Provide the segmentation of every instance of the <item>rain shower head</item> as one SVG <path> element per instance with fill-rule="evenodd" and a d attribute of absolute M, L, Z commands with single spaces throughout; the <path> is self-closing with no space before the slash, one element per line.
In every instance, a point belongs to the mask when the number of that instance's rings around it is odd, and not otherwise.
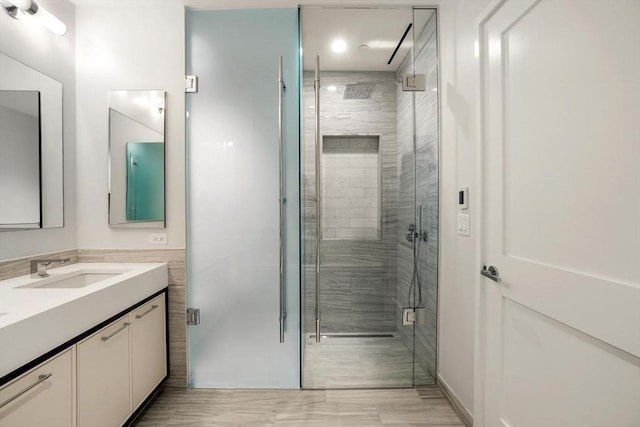
<path fill-rule="evenodd" d="M 375 88 L 375 83 L 359 83 L 354 84 L 347 84 L 345 90 L 343 99 L 370 99 Z"/>

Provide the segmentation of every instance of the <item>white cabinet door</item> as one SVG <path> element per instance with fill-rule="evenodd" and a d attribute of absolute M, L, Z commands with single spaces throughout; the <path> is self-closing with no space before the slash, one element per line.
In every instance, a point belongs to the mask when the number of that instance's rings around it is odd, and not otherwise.
<path fill-rule="evenodd" d="M 78 344 L 77 348 L 78 422 L 78 427 L 115 427 L 121 425 L 131 414 L 130 383 L 129 326 L 129 315 L 119 319 Z"/>
<path fill-rule="evenodd" d="M 130 315 L 132 324 L 130 329 L 131 339 L 131 363 L 132 397 L 132 409 L 135 410 L 139 405 L 160 382 L 167 374 L 166 340 L 165 293 L 157 297 L 133 311 Z"/>
<path fill-rule="evenodd" d="M 74 423 L 74 378 L 73 359 L 75 347 L 47 361 L 10 383 L 0 388 L 0 417 L 0 427 L 29 427 L 38 426 L 61 427 L 72 427 Z"/>
<path fill-rule="evenodd" d="M 502 282 L 486 281 L 485 425 L 505 427 L 640 427 L 640 197 L 640 146 L 639 142 L 640 92 L 640 1 L 596 1 L 506 0 L 486 22 L 483 43 L 486 97 L 482 116 L 485 121 L 486 221 L 486 263 L 497 266 Z"/>

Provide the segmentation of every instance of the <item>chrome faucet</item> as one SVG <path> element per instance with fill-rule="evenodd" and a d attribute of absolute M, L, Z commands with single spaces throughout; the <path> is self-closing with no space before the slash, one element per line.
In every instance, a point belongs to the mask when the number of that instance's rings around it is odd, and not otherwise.
<path fill-rule="evenodd" d="M 62 264 L 66 262 L 70 261 L 70 258 L 66 258 L 62 259 L 41 259 L 31 260 L 30 265 L 31 278 L 39 278 L 50 277 L 47 271 L 47 267 L 53 263 L 58 263 Z"/>

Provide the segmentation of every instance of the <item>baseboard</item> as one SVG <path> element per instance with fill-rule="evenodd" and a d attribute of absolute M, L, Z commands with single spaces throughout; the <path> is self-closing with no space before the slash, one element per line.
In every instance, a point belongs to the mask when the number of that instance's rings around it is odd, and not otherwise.
<path fill-rule="evenodd" d="M 462 421 L 467 427 L 473 427 L 473 418 L 471 414 L 462 404 L 457 396 L 450 388 L 446 382 L 442 379 L 440 375 L 437 375 L 437 384 L 442 391 L 445 397 L 449 400 L 453 407 L 455 411 Z"/>

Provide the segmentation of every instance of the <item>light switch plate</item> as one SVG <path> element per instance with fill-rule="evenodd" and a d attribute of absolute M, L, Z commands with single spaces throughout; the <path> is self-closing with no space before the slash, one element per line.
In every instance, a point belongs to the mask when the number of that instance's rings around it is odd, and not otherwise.
<path fill-rule="evenodd" d="M 458 214 L 457 219 L 457 224 L 458 234 L 460 235 L 469 236 L 470 234 L 470 218 L 469 214 Z"/>

